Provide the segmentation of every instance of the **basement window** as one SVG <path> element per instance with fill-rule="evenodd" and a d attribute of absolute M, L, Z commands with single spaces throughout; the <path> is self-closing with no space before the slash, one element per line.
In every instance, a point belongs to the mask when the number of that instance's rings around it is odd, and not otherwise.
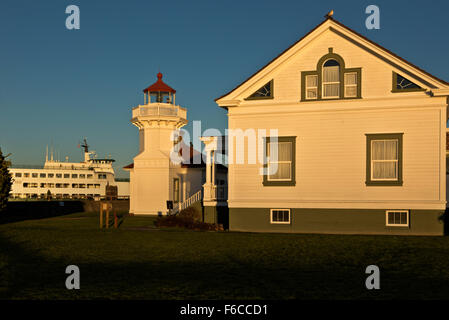
<path fill-rule="evenodd" d="M 399 226 L 408 227 L 409 225 L 409 211 L 407 210 L 392 210 L 390 211 L 386 211 L 386 226 Z"/>
<path fill-rule="evenodd" d="M 273 224 L 290 224 L 290 209 L 271 209 L 270 212 L 270 223 Z"/>

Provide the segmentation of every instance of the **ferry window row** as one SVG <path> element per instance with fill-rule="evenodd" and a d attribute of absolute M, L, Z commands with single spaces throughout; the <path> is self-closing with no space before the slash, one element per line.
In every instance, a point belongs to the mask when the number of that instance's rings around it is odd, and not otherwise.
<path fill-rule="evenodd" d="M 52 197 L 58 199 L 90 199 L 99 198 L 102 196 L 99 194 L 52 194 Z M 42 194 L 27 193 L 23 194 L 19 193 L 14 193 L 13 195 L 12 193 L 12 198 L 17 199 L 45 199 L 47 198 L 47 194 L 40 193 Z"/>
<path fill-rule="evenodd" d="M 72 183 L 74 184 L 63 183 L 65 184 L 59 183 L 39 183 L 41 184 L 35 183 L 30 183 L 26 182 L 22 184 L 24 188 L 39 188 L 37 187 L 44 188 L 86 188 L 90 189 L 95 188 L 97 189 L 100 188 L 100 184 L 78 184 Z"/>
<path fill-rule="evenodd" d="M 14 176 L 17 178 L 23 178 L 21 177 L 27 178 L 31 177 L 32 178 L 70 178 L 77 179 L 75 178 L 84 179 L 91 179 L 93 178 L 93 174 L 70 174 L 64 173 L 66 174 L 59 173 L 53 174 L 55 173 L 26 173 L 16 172 Z M 106 179 L 106 174 L 98 174 L 98 179 Z"/>

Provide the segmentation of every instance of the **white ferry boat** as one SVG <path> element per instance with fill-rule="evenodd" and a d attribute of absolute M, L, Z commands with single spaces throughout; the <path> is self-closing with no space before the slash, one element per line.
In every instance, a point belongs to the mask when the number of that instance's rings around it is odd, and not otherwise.
<path fill-rule="evenodd" d="M 47 147 L 46 161 L 43 167 L 27 166 L 14 166 L 14 164 L 9 168 L 13 181 L 10 199 L 46 199 L 49 195 L 53 199 L 93 199 L 98 200 L 105 197 L 107 185 L 113 186 L 117 186 L 118 192 L 118 198 L 124 199 L 129 198 L 129 182 L 124 179 L 115 179 L 115 174 L 112 164 L 115 160 L 106 158 L 102 159 L 95 158 L 95 153 L 89 151 L 86 139 L 84 139 L 84 144 L 80 146 L 84 148 L 84 161 L 79 163 L 69 162 L 67 158 L 65 162 L 54 160 L 53 151 L 49 159 Z"/>

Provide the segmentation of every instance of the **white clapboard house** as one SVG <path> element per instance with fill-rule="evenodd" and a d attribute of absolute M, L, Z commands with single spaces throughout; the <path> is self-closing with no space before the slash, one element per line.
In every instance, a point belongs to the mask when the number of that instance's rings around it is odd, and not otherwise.
<path fill-rule="evenodd" d="M 443 235 L 443 214 L 446 208 L 446 130 L 449 84 L 421 69 L 328 16 L 324 21 L 237 87 L 216 100 L 217 105 L 228 110 L 229 135 L 228 198 L 230 230 L 274 232 L 391 234 Z M 235 161 L 241 152 L 239 132 L 244 134 L 244 162 Z M 250 153 L 261 151 L 264 160 L 249 163 Z M 277 130 L 277 136 L 270 135 L 270 129 Z M 254 143 L 254 131 L 260 143 Z M 270 149 L 277 153 L 277 157 L 270 154 Z M 259 129 L 266 130 L 266 136 Z M 429 60 L 433 53 L 429 50 Z M 398 42 L 401 36 L 398 29 Z"/>

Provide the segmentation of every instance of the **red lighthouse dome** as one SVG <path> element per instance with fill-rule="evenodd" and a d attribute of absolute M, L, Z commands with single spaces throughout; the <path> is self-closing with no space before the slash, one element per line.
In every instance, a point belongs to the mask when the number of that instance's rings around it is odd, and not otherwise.
<path fill-rule="evenodd" d="M 176 93 L 176 90 L 172 88 L 162 81 L 163 74 L 159 72 L 157 75 L 157 81 L 142 91 L 145 93 L 160 92 L 165 92 Z"/>
<path fill-rule="evenodd" d="M 157 75 L 157 81 L 145 89 L 143 91 L 145 100 L 147 99 L 148 103 L 156 102 L 157 103 L 165 103 L 174 104 L 175 100 L 175 96 L 176 90 L 172 88 L 162 81 L 163 75 L 159 72 Z"/>

